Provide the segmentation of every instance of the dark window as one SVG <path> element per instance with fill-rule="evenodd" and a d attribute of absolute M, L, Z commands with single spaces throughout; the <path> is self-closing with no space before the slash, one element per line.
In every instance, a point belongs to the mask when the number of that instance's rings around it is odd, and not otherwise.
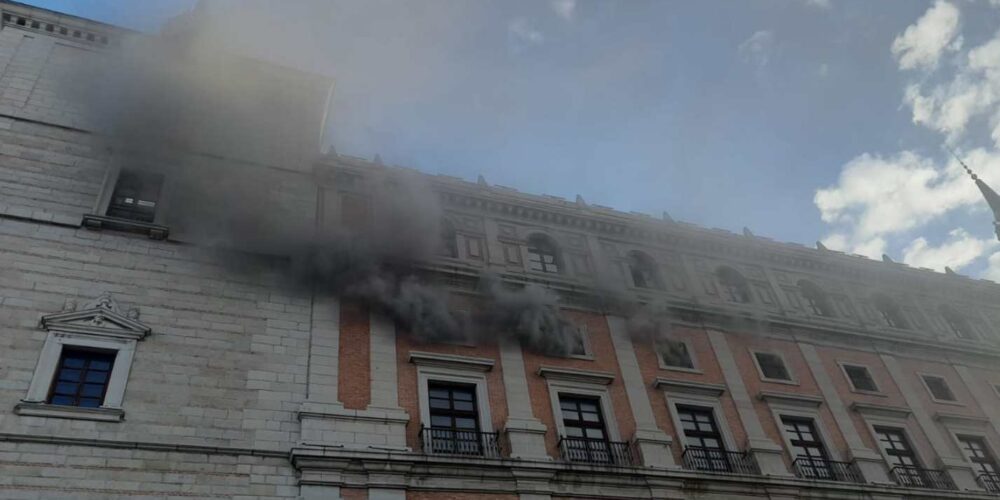
<path fill-rule="evenodd" d="M 940 311 L 943 318 L 953 333 L 959 338 L 969 340 L 976 340 L 977 336 L 969 323 L 963 315 L 953 308 L 948 306 L 941 306 Z"/>
<path fill-rule="evenodd" d="M 27 22 L 28 21 L 24 18 L 18 18 L 16 24 L 20 26 L 26 26 Z"/>
<path fill-rule="evenodd" d="M 64 348 L 62 352 L 51 390 L 49 400 L 49 404 L 95 408 L 100 407 L 104 399 L 116 353 L 107 351 Z"/>
<path fill-rule="evenodd" d="M 59 32 L 62 35 L 67 35 L 68 31 L 67 28 L 63 27 L 60 27 Z"/>
<path fill-rule="evenodd" d="M 661 288 L 659 277 L 656 268 L 656 262 L 650 257 L 642 252 L 634 251 L 629 253 L 628 264 L 633 283 L 636 287 L 657 289 Z"/>
<path fill-rule="evenodd" d="M 766 352 L 755 352 L 754 355 L 760 368 L 760 370 L 764 378 L 770 379 L 791 381 L 791 377 L 782 357 L 778 354 Z"/>
<path fill-rule="evenodd" d="M 818 285 L 806 280 L 799 280 L 798 285 L 807 307 L 810 312 L 815 315 L 829 317 L 835 316 L 834 309 L 826 293 Z"/>
<path fill-rule="evenodd" d="M 955 401 L 956 398 L 944 378 L 936 376 L 925 375 L 921 377 L 934 398 L 935 399 L 945 401 Z"/>
<path fill-rule="evenodd" d="M 982 437 L 972 436 L 957 436 L 962 450 L 973 464 L 974 474 L 978 476 L 986 473 L 992 480 L 996 481 L 996 474 L 1000 473 L 996 460 Z"/>
<path fill-rule="evenodd" d="M 457 234 L 453 224 L 449 221 L 445 220 L 441 222 L 439 249 L 440 253 L 446 257 L 459 258 L 457 240 Z"/>
<path fill-rule="evenodd" d="M 50 24 L 46 24 L 46 26 L 45 28 L 47 32 L 53 32 L 54 30 L 54 25 Z"/>
<path fill-rule="evenodd" d="M 884 294 L 876 294 L 873 298 L 873 303 L 883 322 L 888 326 L 894 328 L 907 329 L 908 325 L 898 305 L 894 301 Z"/>
<path fill-rule="evenodd" d="M 812 419 L 807 418 L 783 416 L 781 419 L 787 436 L 792 447 L 791 454 L 798 464 L 799 470 L 803 472 L 806 477 L 825 478 L 833 478 L 825 448 L 819 436 Z"/>
<path fill-rule="evenodd" d="M 574 328 L 571 332 L 569 341 L 571 342 L 569 354 L 573 356 L 584 356 L 588 355 L 585 335 L 587 334 L 583 328 Z"/>
<path fill-rule="evenodd" d="M 667 339 L 662 339 L 657 342 L 656 348 L 665 366 L 692 369 L 694 368 L 694 363 L 686 342 Z"/>
<path fill-rule="evenodd" d="M 161 175 L 135 171 L 121 170 L 107 212 L 108 216 L 116 217 L 144 222 L 153 223 L 163 180 Z"/>
<path fill-rule="evenodd" d="M 678 415 L 685 439 L 685 446 L 689 451 L 694 453 L 695 463 L 700 470 L 729 471 L 730 467 L 725 451 L 725 446 L 711 408 L 684 406 L 677 406 Z"/>
<path fill-rule="evenodd" d="M 37 29 L 40 28 L 40 23 L 37 21 L 32 21 L 31 24 L 31 28 Z"/>
<path fill-rule="evenodd" d="M 478 454 L 480 450 L 478 411 L 475 386 L 470 384 L 453 384 L 437 382 L 428 382 L 428 400 L 433 451 L 447 453 Z"/>
<path fill-rule="evenodd" d="M 605 425 L 598 398 L 560 395 L 560 407 L 567 440 L 565 440 L 570 460 L 605 463 L 611 461 L 609 446 Z"/>
<path fill-rule="evenodd" d="M 912 486 L 921 486 L 926 483 L 923 471 L 912 447 L 902 430 L 875 426 L 874 430 L 880 445 L 883 449 L 888 458 L 889 469 L 897 468 L 895 472 L 897 478 L 903 485 Z"/>
<path fill-rule="evenodd" d="M 862 391 L 877 392 L 878 388 L 870 372 L 867 367 L 854 365 L 843 365 L 844 371 L 852 386 L 855 390 Z"/>
<path fill-rule="evenodd" d="M 548 273 L 560 273 L 559 260 L 555 244 L 548 237 L 541 235 L 535 235 L 529 238 L 527 247 L 528 257 L 528 267 L 530 270 Z"/>
<path fill-rule="evenodd" d="M 724 266 L 717 269 L 716 274 L 717 278 L 722 289 L 723 296 L 727 301 L 737 303 L 747 303 L 751 302 L 750 288 L 745 278 L 737 271 L 730 267 Z"/>

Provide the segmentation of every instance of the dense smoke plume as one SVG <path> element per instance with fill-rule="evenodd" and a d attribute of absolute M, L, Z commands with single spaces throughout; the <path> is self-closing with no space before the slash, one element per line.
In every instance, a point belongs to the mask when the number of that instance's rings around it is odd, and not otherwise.
<path fill-rule="evenodd" d="M 507 336 L 540 353 L 566 355 L 579 345 L 578 329 L 559 314 L 560 301 L 557 294 L 538 285 L 508 286 L 493 274 L 479 277 L 478 301 L 471 314 L 457 314 L 446 288 L 437 285 L 419 266 L 440 253 L 443 212 L 438 195 L 423 176 L 397 168 L 377 167 L 365 181 L 366 208 L 349 221 L 340 212 L 321 213 L 324 196 L 313 184 L 288 179 L 310 179 L 323 141 L 319 131 L 328 109 L 329 79 L 262 63 L 226 52 L 212 35 L 216 30 L 202 8 L 172 24 L 163 37 L 128 39 L 99 65 L 79 74 L 91 74 L 91 86 L 76 80 L 67 90 L 82 97 L 119 165 L 162 174 L 170 195 L 162 209 L 174 239 L 217 248 L 287 256 L 291 262 L 290 278 L 303 289 L 357 300 L 386 315 L 416 339 L 427 341 L 478 341 Z M 603 305 L 623 310 L 624 294 L 613 287 L 606 287 Z M 646 332 L 649 321 L 629 322 L 634 332 Z M 661 312 L 640 314 L 636 318 L 662 318 Z M 321 221 L 336 218 L 338 223 L 319 225 Z"/>

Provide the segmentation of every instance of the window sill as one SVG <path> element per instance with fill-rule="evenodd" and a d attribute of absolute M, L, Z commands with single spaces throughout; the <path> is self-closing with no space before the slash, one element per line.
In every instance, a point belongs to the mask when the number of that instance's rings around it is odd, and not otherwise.
<path fill-rule="evenodd" d="M 18 415 L 83 420 L 88 420 L 110 422 L 121 422 L 124 418 L 124 411 L 119 408 L 84 408 L 71 406 L 53 405 L 45 403 L 25 402 L 21 402 L 15 406 L 14 413 Z"/>
<path fill-rule="evenodd" d="M 695 374 L 703 374 L 703 370 L 695 368 L 691 368 L 675 366 L 671 366 L 660 364 L 659 369 L 664 370 L 678 372 L 690 373 Z"/>
<path fill-rule="evenodd" d="M 764 382 L 780 384 L 797 386 L 799 385 L 798 381 L 794 380 L 780 379 L 775 379 L 761 376 L 760 380 Z"/>
<path fill-rule="evenodd" d="M 963 407 L 966 405 L 956 400 L 942 400 L 931 397 L 931 401 L 934 403 L 944 405 Z"/>
<path fill-rule="evenodd" d="M 114 217 L 91 214 L 84 214 L 82 221 L 83 226 L 93 230 L 108 229 L 140 233 L 148 235 L 151 239 L 162 240 L 167 238 L 169 234 L 169 228 L 165 226 L 149 223 Z"/>
<path fill-rule="evenodd" d="M 872 396 L 886 398 L 889 396 L 883 392 L 877 391 L 873 391 L 863 390 L 851 388 L 850 391 L 853 393 L 868 396 Z"/>

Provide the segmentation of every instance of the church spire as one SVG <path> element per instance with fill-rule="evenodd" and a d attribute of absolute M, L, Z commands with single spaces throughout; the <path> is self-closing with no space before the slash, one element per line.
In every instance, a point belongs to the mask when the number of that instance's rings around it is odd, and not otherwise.
<path fill-rule="evenodd" d="M 998 240 L 1000 240 L 1000 195 L 974 173 L 954 151 L 949 148 L 947 148 L 973 180 L 990 207 L 994 216 L 993 224 Z"/>

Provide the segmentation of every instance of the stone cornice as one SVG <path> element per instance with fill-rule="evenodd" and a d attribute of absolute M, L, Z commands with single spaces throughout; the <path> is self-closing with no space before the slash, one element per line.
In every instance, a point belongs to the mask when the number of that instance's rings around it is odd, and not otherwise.
<path fill-rule="evenodd" d="M 548 366 L 541 366 L 536 373 L 541 376 L 547 379 L 587 383 L 601 385 L 608 385 L 612 383 L 615 377 L 613 373 L 596 371 L 567 368 Z"/>
<path fill-rule="evenodd" d="M 946 412 L 938 412 L 933 415 L 933 419 L 947 425 L 956 425 L 970 427 L 986 427 L 990 425 L 989 419 L 985 417 L 964 415 Z"/>
<path fill-rule="evenodd" d="M 721 397 L 724 393 L 726 389 L 726 385 L 671 379 L 661 377 L 657 377 L 653 383 L 654 387 L 672 393 L 712 397 Z"/>
<path fill-rule="evenodd" d="M 770 391 L 761 391 L 758 395 L 759 399 L 768 403 L 775 403 L 785 405 L 789 405 L 811 407 L 818 407 L 822 405 L 824 401 L 822 397 L 804 394 Z"/>
<path fill-rule="evenodd" d="M 850 409 L 863 415 L 869 416 L 886 417 L 904 419 L 910 416 L 912 412 L 909 408 L 903 407 L 869 403 L 855 402 L 850 405 Z"/>
<path fill-rule="evenodd" d="M 409 362 L 422 366 L 430 366 L 487 372 L 493 369 L 495 363 L 494 360 L 486 358 L 456 355 L 414 351 L 410 351 Z"/>

